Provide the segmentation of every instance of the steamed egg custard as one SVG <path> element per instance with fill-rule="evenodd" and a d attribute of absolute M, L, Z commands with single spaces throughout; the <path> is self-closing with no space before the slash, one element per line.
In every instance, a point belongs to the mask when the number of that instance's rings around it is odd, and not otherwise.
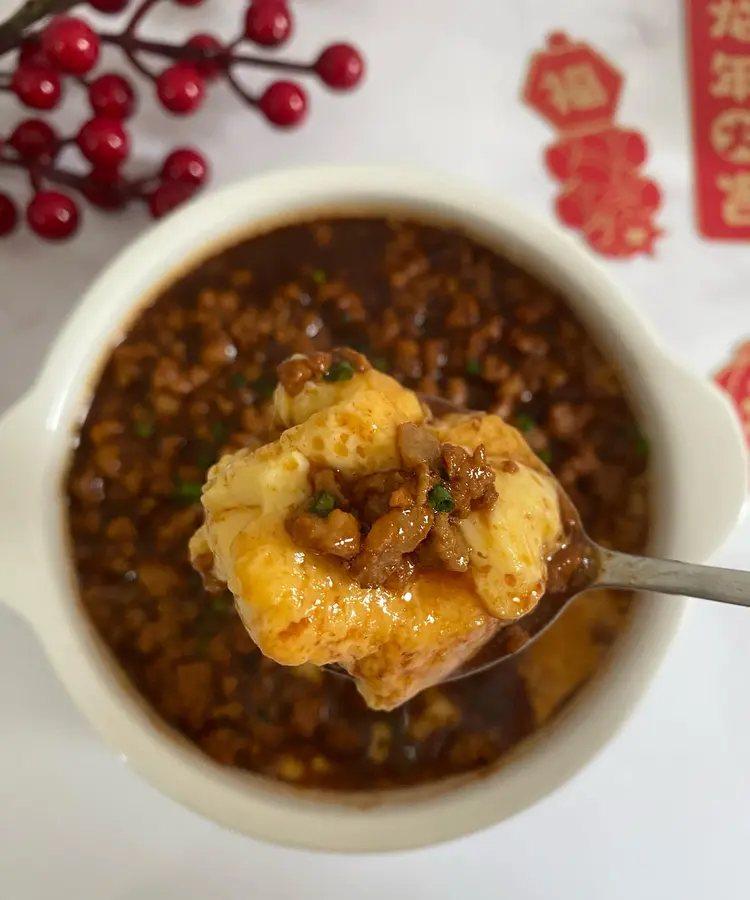
<path fill-rule="evenodd" d="M 244 449 L 221 458 L 209 471 L 202 495 L 205 520 L 190 542 L 191 559 L 208 586 L 229 587 L 244 624 L 263 654 L 286 666 L 339 664 L 353 676 L 368 706 L 390 710 L 453 672 L 500 630 L 533 610 L 546 590 L 548 559 L 566 543 L 556 482 L 519 433 L 496 416 L 466 412 L 434 418 L 415 393 L 372 367 L 360 354 L 347 349 L 290 358 L 281 365 L 273 403 L 279 438 L 255 450 Z"/>

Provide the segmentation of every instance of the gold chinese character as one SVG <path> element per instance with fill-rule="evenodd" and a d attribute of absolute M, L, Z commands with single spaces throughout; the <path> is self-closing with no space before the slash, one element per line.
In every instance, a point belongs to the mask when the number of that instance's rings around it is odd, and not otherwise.
<path fill-rule="evenodd" d="M 713 19 L 710 31 L 710 37 L 717 38 L 730 37 L 742 42 L 750 42 L 750 0 L 718 0 L 708 6 L 708 11 Z"/>
<path fill-rule="evenodd" d="M 750 110 L 744 109 L 731 109 L 725 111 L 717 116 L 712 123 L 709 135 L 712 147 L 718 155 L 729 162 L 739 165 L 750 165 Z"/>
<path fill-rule="evenodd" d="M 724 193 L 721 209 L 722 218 L 725 224 L 730 227 L 745 227 L 750 226 L 750 170 L 731 174 L 723 174 L 718 176 L 716 180 L 717 187 Z"/>
<path fill-rule="evenodd" d="M 711 68 L 715 79 L 710 86 L 710 92 L 714 97 L 730 99 L 738 103 L 744 103 L 750 96 L 750 55 L 737 55 L 718 52 L 713 55 L 711 62 Z"/>
<path fill-rule="evenodd" d="M 591 63 L 582 63 L 565 67 L 561 72 L 547 72 L 542 81 L 542 85 L 549 93 L 550 101 L 555 109 L 562 114 L 573 112 L 594 110 L 605 105 L 608 99 L 605 89 Z"/>

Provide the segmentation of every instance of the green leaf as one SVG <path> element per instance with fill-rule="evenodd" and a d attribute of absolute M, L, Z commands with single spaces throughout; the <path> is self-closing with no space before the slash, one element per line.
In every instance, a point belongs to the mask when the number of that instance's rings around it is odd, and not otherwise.
<path fill-rule="evenodd" d="M 466 363 L 465 369 L 467 374 L 475 376 L 479 376 L 481 373 L 481 364 L 479 360 L 473 359 L 469 359 Z"/>
<path fill-rule="evenodd" d="M 211 423 L 210 429 L 214 439 L 219 446 L 223 446 L 230 439 L 230 430 L 226 424 L 222 422 Z"/>
<path fill-rule="evenodd" d="M 334 363 L 323 376 L 325 381 L 330 382 L 341 382 L 351 380 L 355 374 L 355 370 L 351 363 L 346 360 L 341 360 Z"/>
<path fill-rule="evenodd" d="M 455 508 L 455 502 L 449 489 L 444 484 L 437 484 L 428 493 L 428 501 L 435 512 L 442 512 L 451 513 Z"/>
<path fill-rule="evenodd" d="M 336 499 L 333 494 L 325 490 L 321 490 L 314 495 L 308 508 L 308 511 L 321 518 L 326 518 L 332 512 L 336 505 Z"/>

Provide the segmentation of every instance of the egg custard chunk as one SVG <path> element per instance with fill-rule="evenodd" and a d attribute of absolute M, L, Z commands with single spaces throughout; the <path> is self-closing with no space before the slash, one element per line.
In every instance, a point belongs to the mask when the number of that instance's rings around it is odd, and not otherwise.
<path fill-rule="evenodd" d="M 555 481 L 515 429 L 493 415 L 457 412 L 435 420 L 415 393 L 373 368 L 359 353 L 347 349 L 287 359 L 280 367 L 273 409 L 283 431 L 278 439 L 262 447 L 225 456 L 211 468 L 201 496 L 206 520 L 191 541 L 191 558 L 209 585 L 226 585 L 234 595 L 241 618 L 261 651 L 282 665 L 337 664 L 350 672 L 369 707 L 389 710 L 441 680 L 472 656 L 497 630 L 531 612 L 545 591 L 548 558 L 564 544 L 564 531 Z"/>

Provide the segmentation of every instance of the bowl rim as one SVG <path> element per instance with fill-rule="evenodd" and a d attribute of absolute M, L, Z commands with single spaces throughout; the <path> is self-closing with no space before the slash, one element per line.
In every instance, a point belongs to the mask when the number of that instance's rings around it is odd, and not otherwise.
<path fill-rule="evenodd" d="M 82 388 L 97 375 L 115 337 L 158 285 L 174 277 L 176 261 L 200 247 L 210 256 L 222 242 L 230 242 L 240 221 L 262 227 L 275 213 L 300 221 L 307 210 L 338 206 L 432 211 L 498 245 L 512 258 L 545 265 L 567 279 L 566 295 L 576 289 L 574 308 L 600 317 L 601 334 L 621 345 L 623 359 L 656 371 L 642 386 L 660 396 L 662 378 L 676 391 L 693 392 L 734 440 L 723 461 L 736 490 L 743 489 L 741 504 L 729 501 L 681 555 L 699 562 L 717 549 L 744 511 L 747 465 L 742 435 L 725 397 L 670 359 L 650 328 L 601 267 L 572 238 L 513 203 L 439 173 L 396 167 L 322 167 L 280 170 L 253 177 L 202 196 L 160 222 L 123 249 L 92 284 L 55 341 L 36 384 L 24 399 L 0 419 L 0 458 L 22 440 L 25 466 L 40 475 L 20 500 L 45 518 L 38 535 L 30 522 L 18 532 L 16 546 L 22 558 L 32 545 L 44 563 L 33 575 L 35 602 L 28 607 L 10 595 L 10 604 L 28 618 L 70 694 L 101 735 L 161 792 L 224 826 L 265 841 L 299 848 L 340 852 L 384 852 L 433 845 L 489 827 L 532 805 L 569 780 L 610 741 L 628 718 L 650 682 L 680 624 L 684 601 L 673 598 L 649 610 L 649 627 L 633 633 L 640 645 L 620 654 L 629 678 L 609 681 L 608 700 L 593 718 L 571 708 L 555 731 L 558 736 L 552 751 L 536 745 L 494 772 L 441 792 L 408 791 L 377 807 L 326 802 L 270 786 L 263 779 L 220 768 L 186 743 L 182 746 L 127 685 L 78 607 L 72 569 L 63 546 L 65 529 L 59 483 L 60 468 L 69 457 L 69 432 L 85 409 Z M 589 706 L 605 688 L 606 676 L 586 694 Z M 137 286 L 150 281 L 150 293 Z M 95 351 L 88 345 L 98 337 Z"/>

